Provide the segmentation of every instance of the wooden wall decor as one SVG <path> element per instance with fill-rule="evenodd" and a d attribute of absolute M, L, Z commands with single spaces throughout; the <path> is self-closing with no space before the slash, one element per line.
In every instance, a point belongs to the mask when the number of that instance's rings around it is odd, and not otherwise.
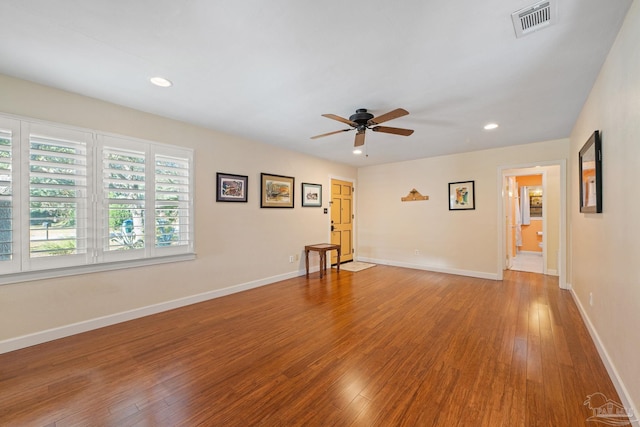
<path fill-rule="evenodd" d="M 430 196 L 424 196 L 418 191 L 414 188 L 408 193 L 409 194 L 405 197 L 401 197 L 401 201 L 405 202 L 407 201 L 411 201 L 428 200 Z"/>

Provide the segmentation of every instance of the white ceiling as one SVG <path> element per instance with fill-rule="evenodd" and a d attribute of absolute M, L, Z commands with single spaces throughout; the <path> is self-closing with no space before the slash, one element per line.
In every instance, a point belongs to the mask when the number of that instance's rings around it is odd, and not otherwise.
<path fill-rule="evenodd" d="M 558 23 L 516 39 L 510 14 L 535 2 L 528 0 L 445 0 L 351 1 L 259 0 L 1 0 L 0 5 L 0 73 L 29 80 L 141 110 L 344 163 L 362 166 L 568 137 L 632 0 L 558 0 Z M 365 150 L 368 156 L 352 154 L 354 132 L 346 132 L 311 141 L 311 136 L 349 127 L 320 115 L 328 112 L 347 118 L 358 108 L 366 108 L 376 116 L 402 106 L 411 114 L 388 122 L 386 126 L 416 129 L 410 137 L 367 132 Z M 158 74 L 172 80 L 175 86 L 164 90 L 151 85 L 147 79 Z M 482 126 L 493 120 L 501 125 L 496 131 L 484 131 Z"/>

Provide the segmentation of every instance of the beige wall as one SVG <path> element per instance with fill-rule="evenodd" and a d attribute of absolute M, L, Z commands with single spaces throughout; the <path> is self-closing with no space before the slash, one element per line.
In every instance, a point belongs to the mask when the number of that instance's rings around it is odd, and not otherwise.
<path fill-rule="evenodd" d="M 636 0 L 630 8 L 624 24 L 571 134 L 570 188 L 571 254 L 570 280 L 574 291 L 590 323 L 629 397 L 637 409 L 640 402 L 640 340 L 637 335 L 640 324 L 640 228 L 638 221 L 640 198 L 635 195 L 639 180 L 638 173 L 640 162 L 640 48 L 640 4 Z M 594 130 L 601 130 L 603 140 L 603 214 L 583 214 L 579 212 L 578 152 Z M 593 307 L 589 303 L 589 295 L 593 294 Z"/>
<path fill-rule="evenodd" d="M 0 112 L 115 133 L 195 148 L 195 224 L 197 260 L 193 261 L 21 283 L 0 286 L 0 351 L 3 341 L 129 311 L 230 287 L 257 282 L 273 281 L 304 271 L 304 260 L 300 257 L 305 244 L 326 241 L 329 236 L 329 217 L 319 208 L 300 208 L 300 183 L 305 182 L 323 184 L 323 205 L 327 208 L 330 197 L 330 176 L 356 179 L 356 169 L 232 136 L 0 75 Z M 295 209 L 259 209 L 259 178 L 261 172 L 294 176 L 296 180 Z M 215 203 L 215 178 L 216 172 L 249 175 L 249 203 Z M 289 264 L 289 255 L 298 255 L 298 261 Z"/>
<path fill-rule="evenodd" d="M 357 204 L 358 242 L 357 257 L 361 259 L 396 265 L 491 278 L 498 278 L 498 243 L 501 239 L 498 227 L 499 205 L 498 184 L 501 180 L 498 168 L 566 159 L 568 155 L 569 140 L 564 139 L 502 148 L 361 168 L 358 172 Z M 475 180 L 476 210 L 448 211 L 448 182 Z M 406 195 L 414 187 L 422 194 L 430 197 L 429 201 L 401 202 L 400 198 Z"/>

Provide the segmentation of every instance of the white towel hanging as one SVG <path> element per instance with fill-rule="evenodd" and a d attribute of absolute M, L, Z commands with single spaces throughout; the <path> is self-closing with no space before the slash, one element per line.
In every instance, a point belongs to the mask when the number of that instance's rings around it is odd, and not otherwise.
<path fill-rule="evenodd" d="M 520 199 L 521 221 L 521 225 L 530 225 L 530 210 L 529 189 L 527 186 L 521 186 L 520 189 Z"/>

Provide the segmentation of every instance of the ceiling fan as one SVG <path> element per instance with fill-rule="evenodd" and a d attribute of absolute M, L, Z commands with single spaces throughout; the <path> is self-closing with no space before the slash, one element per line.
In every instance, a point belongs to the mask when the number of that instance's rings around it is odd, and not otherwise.
<path fill-rule="evenodd" d="M 348 119 L 332 114 L 322 114 L 322 116 L 350 125 L 351 128 L 331 132 L 311 137 L 311 139 L 315 139 L 339 133 L 353 130 L 357 130 L 354 146 L 356 147 L 364 145 L 365 131 L 368 129 L 375 132 L 380 132 L 406 136 L 411 135 L 414 131 L 409 129 L 381 126 L 377 126 L 381 123 L 410 114 L 409 112 L 401 108 L 398 108 L 382 115 L 375 117 L 365 109 L 357 109 L 355 114 L 351 115 Z"/>

